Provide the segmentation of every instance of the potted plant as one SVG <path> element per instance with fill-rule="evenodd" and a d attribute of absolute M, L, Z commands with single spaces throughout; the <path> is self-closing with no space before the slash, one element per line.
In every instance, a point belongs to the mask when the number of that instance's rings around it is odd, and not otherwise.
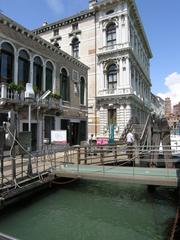
<path fill-rule="evenodd" d="M 25 87 L 21 84 L 19 84 L 18 86 L 17 84 L 17 89 L 18 93 L 22 93 L 20 92 L 25 91 Z"/>
<path fill-rule="evenodd" d="M 13 82 L 12 82 L 8 84 L 8 88 L 11 90 L 16 91 L 18 91 L 18 85 Z"/>
<path fill-rule="evenodd" d="M 19 94 L 20 92 L 25 90 L 25 87 L 21 84 L 15 84 L 14 82 L 10 82 L 12 83 L 8 84 L 8 87 L 12 90 L 17 91 Z"/>

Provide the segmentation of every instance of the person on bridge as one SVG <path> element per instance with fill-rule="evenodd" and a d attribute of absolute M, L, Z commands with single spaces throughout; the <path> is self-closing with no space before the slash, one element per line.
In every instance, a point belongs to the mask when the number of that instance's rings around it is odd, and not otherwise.
<path fill-rule="evenodd" d="M 132 132 L 130 131 L 129 131 L 126 137 L 127 146 L 127 150 L 128 160 L 130 160 L 131 165 L 133 166 L 133 146 L 135 139 L 133 134 L 133 130 Z"/>

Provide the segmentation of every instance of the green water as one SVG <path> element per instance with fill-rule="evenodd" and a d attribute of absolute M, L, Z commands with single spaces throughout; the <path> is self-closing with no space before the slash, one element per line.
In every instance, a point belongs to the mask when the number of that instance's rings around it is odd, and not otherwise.
<path fill-rule="evenodd" d="M 175 215 L 175 197 L 174 190 L 163 188 L 158 188 L 155 193 L 151 194 L 147 192 L 146 186 L 104 182 L 88 181 L 81 181 L 65 186 L 61 186 L 48 190 L 25 200 L 17 205 L 8 208 L 3 211 L 0 216 L 0 232 L 8 234 L 23 240 L 105 240 L 154 240 L 167 239 L 167 231 Z"/>

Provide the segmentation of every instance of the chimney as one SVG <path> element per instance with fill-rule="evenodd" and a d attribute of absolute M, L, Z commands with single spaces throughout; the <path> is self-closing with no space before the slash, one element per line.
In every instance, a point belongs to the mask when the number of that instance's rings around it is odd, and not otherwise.
<path fill-rule="evenodd" d="M 44 21 L 46 22 L 43 22 L 42 26 L 44 26 L 48 25 L 48 22 Z"/>
<path fill-rule="evenodd" d="M 97 0 L 89 0 L 89 9 L 92 9 L 97 2 Z"/>

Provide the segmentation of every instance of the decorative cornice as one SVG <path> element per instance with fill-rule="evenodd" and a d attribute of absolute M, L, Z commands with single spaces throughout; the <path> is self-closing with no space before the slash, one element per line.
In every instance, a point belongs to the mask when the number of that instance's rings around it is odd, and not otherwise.
<path fill-rule="evenodd" d="M 93 9 L 83 11 L 77 14 L 67 18 L 61 20 L 41 27 L 34 30 L 32 31 L 36 34 L 39 34 L 55 29 L 59 28 L 66 25 L 72 24 L 75 22 L 83 20 L 87 18 L 95 15 L 96 13 L 97 12 L 101 10 L 101 8 L 111 5 L 115 3 L 119 3 L 120 1 L 120 0 L 104 0 L 96 3 L 93 7 Z M 149 57 L 152 58 L 152 54 L 147 37 L 139 14 L 138 9 L 134 0 L 121 0 L 121 2 L 122 3 L 127 2 L 130 8 L 130 11 L 128 12 L 132 11 L 133 15 L 134 18 L 135 16 L 135 25 L 137 26 L 144 41 L 145 46 L 149 54 Z"/>
<path fill-rule="evenodd" d="M 64 19 L 58 21 L 50 24 L 46 24 L 46 25 L 41 27 L 34 30 L 33 29 L 33 33 L 38 34 L 39 34 L 49 31 L 59 28 L 63 27 L 64 26 L 72 24 L 76 22 L 78 22 L 95 15 L 95 11 L 93 10 L 85 10 L 87 11 L 83 11 L 77 14 Z"/>
<path fill-rule="evenodd" d="M 101 53 L 97 54 L 98 58 L 99 58 L 99 62 L 104 61 L 104 56 L 106 59 L 110 59 L 111 58 L 112 60 L 113 56 L 115 59 L 117 54 L 121 54 L 121 55 L 123 54 L 127 54 L 130 50 L 132 48 L 128 47 L 127 48 L 119 49 L 114 49 L 114 50 Z M 120 59 L 120 55 L 119 55 L 118 56 Z"/>
<path fill-rule="evenodd" d="M 20 25 L 11 19 L 1 13 L 0 14 L 0 23 L 7 26 L 7 27 L 11 28 L 15 31 L 20 33 L 31 40 L 36 42 L 40 45 L 50 50 L 59 55 L 72 62 L 78 66 L 83 68 L 84 69 L 88 70 L 89 68 L 84 64 L 71 56 L 67 53 L 55 46 L 50 43 L 42 38 L 34 34 L 34 33 Z"/>
<path fill-rule="evenodd" d="M 135 24 L 138 28 L 144 41 L 146 48 L 147 49 L 149 54 L 149 58 L 152 58 L 153 57 L 150 46 L 149 47 L 149 43 L 144 29 L 143 24 L 142 24 L 140 15 L 136 4 L 134 0 L 127 0 L 128 3 L 130 7 L 130 11 L 131 9 L 133 13 L 133 17 L 135 17 Z"/>

